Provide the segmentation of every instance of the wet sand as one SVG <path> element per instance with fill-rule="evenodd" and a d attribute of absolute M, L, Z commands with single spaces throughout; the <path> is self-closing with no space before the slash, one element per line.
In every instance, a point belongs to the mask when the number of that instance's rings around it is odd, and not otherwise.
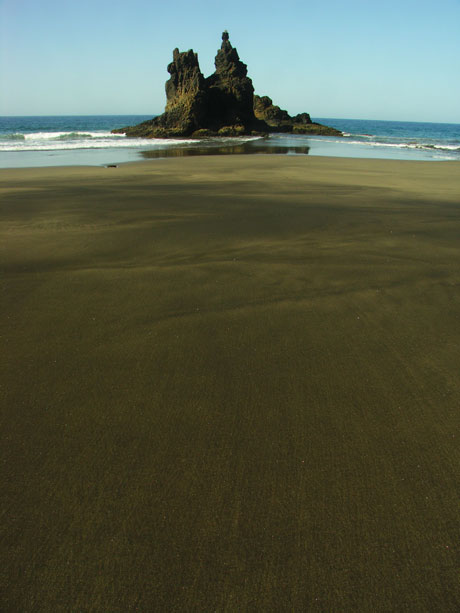
<path fill-rule="evenodd" d="M 1 523 L 0 608 L 4 612 L 254 611 L 455 611 L 460 605 L 458 576 L 460 347 L 460 164 L 274 156 L 218 156 L 159 160 L 108 168 L 48 168 L 0 171 L 1 354 L 0 365 L 2 519 Z"/>

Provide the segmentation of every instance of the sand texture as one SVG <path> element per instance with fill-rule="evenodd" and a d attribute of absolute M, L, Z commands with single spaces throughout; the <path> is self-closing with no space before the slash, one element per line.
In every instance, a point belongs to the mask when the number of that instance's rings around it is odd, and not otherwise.
<path fill-rule="evenodd" d="M 460 353 L 460 164 L 337 159 L 260 155 L 157 160 L 112 168 L 54 168 L 0 171 L 0 294 L 1 306 L 0 400 L 1 434 L 0 611 L 10 613 L 69 613 L 293 611 L 352 612 L 459 611 Z"/>

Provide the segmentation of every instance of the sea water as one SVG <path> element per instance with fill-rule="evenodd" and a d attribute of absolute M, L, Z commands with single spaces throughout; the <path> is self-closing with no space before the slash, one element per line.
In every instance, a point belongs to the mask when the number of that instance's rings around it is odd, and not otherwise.
<path fill-rule="evenodd" d="M 107 165 L 152 158 L 203 154 L 258 153 L 272 153 L 294 155 L 312 155 L 442 161 L 447 160 L 460 160 L 460 124 L 407 122 L 322 118 L 313 119 L 343 131 L 344 137 L 331 137 L 308 135 L 272 134 L 267 137 L 257 137 L 190 139 L 153 139 L 131 138 L 110 133 L 113 129 L 136 124 L 151 118 L 151 116 L 115 116 L 0 117 L 0 168 L 70 165 Z"/>
<path fill-rule="evenodd" d="M 345 148 L 347 157 L 370 157 L 396 159 L 427 160 L 455 160 L 460 161 L 460 124 L 419 122 L 388 121 L 322 118 L 315 121 L 340 129 L 345 135 L 339 139 L 329 137 L 328 142 L 332 145 Z M 316 155 L 323 154 L 318 151 L 321 146 L 317 145 Z M 343 155 L 337 150 L 336 155 Z M 334 155 L 330 153 L 325 155 Z"/>

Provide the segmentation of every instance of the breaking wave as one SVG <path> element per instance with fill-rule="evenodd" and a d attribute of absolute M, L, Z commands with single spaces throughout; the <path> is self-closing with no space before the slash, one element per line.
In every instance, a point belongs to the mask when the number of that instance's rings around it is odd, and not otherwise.
<path fill-rule="evenodd" d="M 6 134 L 0 135 L 0 151 L 37 151 L 83 149 L 126 148 L 137 148 L 141 147 L 148 148 L 197 142 L 189 139 L 157 139 L 127 138 L 122 134 L 113 134 L 108 131 L 87 132 L 71 131 L 69 132 L 41 132 Z"/>

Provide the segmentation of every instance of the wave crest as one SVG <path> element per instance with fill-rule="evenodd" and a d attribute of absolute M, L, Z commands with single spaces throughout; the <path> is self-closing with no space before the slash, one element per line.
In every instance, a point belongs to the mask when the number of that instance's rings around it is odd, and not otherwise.
<path fill-rule="evenodd" d="M 93 137 L 94 136 L 90 133 L 78 132 L 71 132 L 67 133 L 63 133 L 56 137 L 59 140 L 68 140 L 85 139 L 89 139 Z"/>
<path fill-rule="evenodd" d="M 25 135 L 20 133 L 9 133 L 11 134 L 6 134 L 1 136 L 0 138 L 3 139 L 11 141 L 21 141 L 25 140 Z"/>

